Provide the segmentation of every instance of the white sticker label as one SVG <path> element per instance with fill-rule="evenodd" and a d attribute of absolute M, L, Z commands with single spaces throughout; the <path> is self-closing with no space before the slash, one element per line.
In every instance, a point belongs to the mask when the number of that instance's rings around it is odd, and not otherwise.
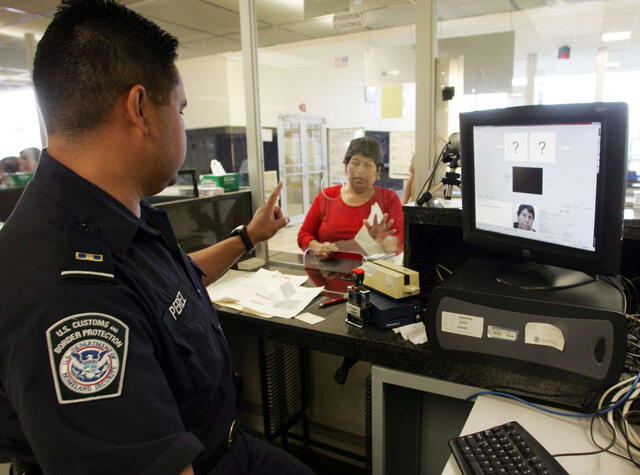
<path fill-rule="evenodd" d="M 384 276 L 385 285 L 390 288 L 393 288 L 394 286 L 394 280 L 393 276 L 387 275 Z"/>
<path fill-rule="evenodd" d="M 347 313 L 360 317 L 361 309 L 357 306 L 347 302 L 346 307 Z"/>
<path fill-rule="evenodd" d="M 525 343 L 534 345 L 549 346 L 557 349 L 560 351 L 564 351 L 565 339 L 562 330 L 556 326 L 551 324 L 534 322 L 528 322 L 525 326 Z"/>
<path fill-rule="evenodd" d="M 517 341 L 518 336 L 519 332 L 517 329 L 512 329 L 500 327 L 492 325 L 487 325 L 487 336 L 488 338 L 504 340 L 511 341 Z"/>
<path fill-rule="evenodd" d="M 468 315 L 443 311 L 442 314 L 442 325 L 441 330 L 444 332 L 468 336 L 482 339 L 484 326 L 484 318 Z"/>

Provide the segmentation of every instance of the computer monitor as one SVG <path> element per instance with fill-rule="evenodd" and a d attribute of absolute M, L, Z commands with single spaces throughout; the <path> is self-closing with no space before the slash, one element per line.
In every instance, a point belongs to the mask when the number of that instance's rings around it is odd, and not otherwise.
<path fill-rule="evenodd" d="M 185 252 L 190 253 L 204 248 L 228 238 L 233 229 L 242 224 L 248 224 L 252 217 L 252 204 L 250 191 L 238 191 L 215 196 L 186 199 L 154 204 L 158 208 L 162 209 L 166 212 L 178 242 Z"/>
<path fill-rule="evenodd" d="M 526 263 L 505 270 L 503 282 L 530 288 L 550 288 L 578 284 L 585 274 L 565 272 L 551 265 L 594 274 L 612 275 L 618 273 L 621 249 L 627 151 L 628 107 L 623 103 L 593 103 L 585 104 L 525 106 L 460 114 L 464 241 Z M 533 265 L 529 262 L 551 266 Z"/>

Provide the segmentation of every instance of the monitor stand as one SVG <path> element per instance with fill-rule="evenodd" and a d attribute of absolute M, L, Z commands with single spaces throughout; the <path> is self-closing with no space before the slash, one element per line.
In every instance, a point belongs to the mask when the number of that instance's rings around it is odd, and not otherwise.
<path fill-rule="evenodd" d="M 554 266 L 527 261 L 521 261 L 504 265 L 500 270 L 497 276 L 497 281 L 510 286 L 525 290 L 554 290 L 583 285 L 595 281 L 595 277 L 589 275 L 582 272 Z"/>

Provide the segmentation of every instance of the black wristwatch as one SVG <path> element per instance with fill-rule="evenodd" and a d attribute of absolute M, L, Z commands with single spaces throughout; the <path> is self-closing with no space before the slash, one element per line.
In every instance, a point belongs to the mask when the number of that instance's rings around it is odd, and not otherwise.
<path fill-rule="evenodd" d="M 254 245 L 250 239 L 248 235 L 247 229 L 247 225 L 243 224 L 233 229 L 230 235 L 233 236 L 239 236 L 243 242 L 245 246 L 247 252 L 248 252 L 254 249 Z"/>

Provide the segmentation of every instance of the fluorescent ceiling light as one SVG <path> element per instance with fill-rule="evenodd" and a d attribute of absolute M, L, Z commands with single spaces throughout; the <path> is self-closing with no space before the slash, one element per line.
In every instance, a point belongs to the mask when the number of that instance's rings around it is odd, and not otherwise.
<path fill-rule="evenodd" d="M 602 41 L 608 42 L 613 41 L 617 41 L 629 39 L 631 36 L 631 31 L 620 31 L 616 32 L 602 33 Z"/>
<path fill-rule="evenodd" d="M 516 87 L 517 86 L 526 86 L 528 83 L 528 79 L 525 77 L 515 77 L 513 78 L 512 79 L 512 86 Z"/>
<path fill-rule="evenodd" d="M 9 7 L 1 6 L 0 5 L 0 9 L 2 9 L 9 12 L 20 14 L 28 14 L 28 12 L 18 9 Z"/>
<path fill-rule="evenodd" d="M 606 64 L 606 68 L 611 68 L 611 69 L 615 68 L 619 68 L 620 67 L 620 63 L 618 62 L 609 62 Z"/>
<path fill-rule="evenodd" d="M 0 82 L 4 81 L 13 82 L 30 83 L 31 79 L 28 77 L 24 77 L 12 75 L 6 75 L 0 74 Z"/>

